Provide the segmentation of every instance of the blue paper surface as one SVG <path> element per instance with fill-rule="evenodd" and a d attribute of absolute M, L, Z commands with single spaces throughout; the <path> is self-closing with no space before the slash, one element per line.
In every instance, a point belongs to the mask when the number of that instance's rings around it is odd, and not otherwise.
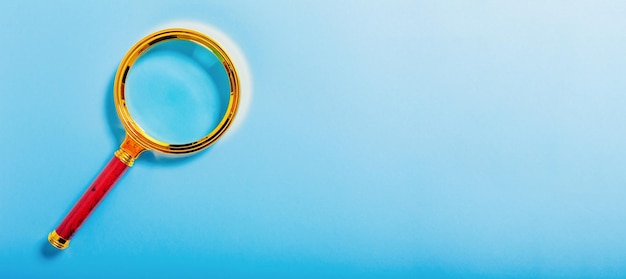
<path fill-rule="evenodd" d="M 626 84 L 626 33 L 625 2 L 608 1 L 155 1 L 1 1 L 0 8 L 3 37 L 0 47 L 0 145 L 3 149 L 0 191 L 0 278 L 577 278 L 623 278 L 626 274 Z M 252 92 L 248 110 L 238 127 L 207 150 L 190 157 L 173 159 L 143 154 L 72 239 L 69 249 L 55 254 L 45 240 L 119 146 L 123 133 L 113 105 L 113 77 L 119 62 L 132 45 L 155 28 L 170 21 L 189 21 L 209 25 L 232 38 L 249 64 Z"/>

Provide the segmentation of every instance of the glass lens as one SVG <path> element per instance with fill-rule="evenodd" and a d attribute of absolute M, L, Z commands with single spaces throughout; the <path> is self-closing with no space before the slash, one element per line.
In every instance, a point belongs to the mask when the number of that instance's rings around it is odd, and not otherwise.
<path fill-rule="evenodd" d="M 169 40 L 153 46 L 139 57 L 128 73 L 125 91 L 127 106 L 131 117 L 148 135 L 160 141 L 172 144 L 180 144 L 191 143 L 204 137 L 215 129 L 224 116 L 228 106 L 230 91 L 230 85 L 226 71 L 218 58 L 208 49 L 193 42 L 182 40 Z"/>

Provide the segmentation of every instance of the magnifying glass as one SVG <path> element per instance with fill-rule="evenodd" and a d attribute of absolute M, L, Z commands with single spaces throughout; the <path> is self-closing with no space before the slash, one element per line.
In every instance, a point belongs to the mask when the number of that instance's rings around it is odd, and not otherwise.
<path fill-rule="evenodd" d="M 195 30 L 179 28 L 156 31 L 137 42 L 124 57 L 117 70 L 114 82 L 114 99 L 116 110 L 126 132 L 126 136 L 112 158 L 55 230 L 48 235 L 49 242 L 55 247 L 61 249 L 67 248 L 73 236 L 82 224 L 115 183 L 144 151 L 153 151 L 157 153 L 179 155 L 197 152 L 208 147 L 223 135 L 231 125 L 237 112 L 240 101 L 240 84 L 238 74 L 230 57 L 218 43 L 211 38 Z"/>

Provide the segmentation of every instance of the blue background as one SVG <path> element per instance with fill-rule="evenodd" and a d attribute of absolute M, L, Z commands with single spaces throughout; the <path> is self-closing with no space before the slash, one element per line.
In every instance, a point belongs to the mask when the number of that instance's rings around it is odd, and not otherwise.
<path fill-rule="evenodd" d="M 335 277 L 339 278 L 494 277 L 626 277 L 626 87 L 626 17 L 626 4 L 619 1 L 299 1 L 135 1 L 99 2 L 75 1 L 1 1 L 0 25 L 3 34 L 0 46 L 0 114 L 2 155 L 0 178 L 0 278 L 136 278 Z M 189 20 L 211 25 L 234 39 L 247 59 L 253 83 L 253 97 L 246 119 L 229 136 L 197 156 L 172 161 L 144 155 L 122 179 L 73 239 L 70 248 L 60 253 L 49 251 L 46 239 L 119 145 L 119 126 L 112 99 L 112 79 L 118 63 L 131 45 L 156 27 L 171 20 Z"/>

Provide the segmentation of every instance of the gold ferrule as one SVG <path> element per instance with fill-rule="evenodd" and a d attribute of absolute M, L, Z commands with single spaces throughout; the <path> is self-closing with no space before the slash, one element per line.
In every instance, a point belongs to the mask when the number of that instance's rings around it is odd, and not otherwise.
<path fill-rule="evenodd" d="M 129 167 L 132 167 L 134 163 L 134 159 L 135 160 L 132 155 L 122 149 L 118 149 L 120 150 L 115 151 L 114 155 L 121 161 Z"/>
<path fill-rule="evenodd" d="M 57 234 L 56 230 L 53 230 L 48 236 L 48 240 L 52 246 L 62 250 L 65 249 L 69 246 L 70 240 L 65 239 Z"/>
<path fill-rule="evenodd" d="M 115 151 L 114 155 L 122 162 L 128 166 L 128 167 L 132 167 L 136 158 L 138 158 L 141 153 L 146 150 L 145 148 L 140 145 L 127 134 L 121 145 L 119 150 Z"/>

